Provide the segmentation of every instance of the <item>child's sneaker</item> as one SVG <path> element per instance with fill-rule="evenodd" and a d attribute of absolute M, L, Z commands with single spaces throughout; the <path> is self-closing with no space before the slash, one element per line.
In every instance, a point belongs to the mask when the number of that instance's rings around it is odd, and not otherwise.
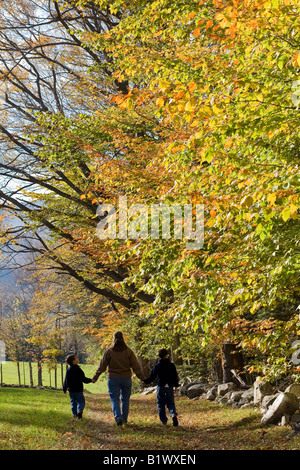
<path fill-rule="evenodd" d="M 173 422 L 173 426 L 178 426 L 178 420 L 176 415 L 175 414 L 172 418 Z"/>
<path fill-rule="evenodd" d="M 78 420 L 79 419 L 82 419 L 82 412 L 79 412 L 77 415 Z"/>

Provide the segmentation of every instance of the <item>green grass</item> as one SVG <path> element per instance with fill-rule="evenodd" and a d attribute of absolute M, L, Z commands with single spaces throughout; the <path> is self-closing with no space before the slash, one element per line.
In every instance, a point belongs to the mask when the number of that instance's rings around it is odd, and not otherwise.
<path fill-rule="evenodd" d="M 19 385 L 17 367 L 15 362 L 11 361 L 7 361 L 2 365 L 3 377 L 3 383 L 9 385 Z M 84 388 L 91 393 L 106 393 L 107 391 L 105 376 L 101 376 L 96 384 L 84 384 Z M 43 386 L 48 387 L 50 386 L 55 387 L 54 370 L 49 371 L 46 366 L 43 366 L 42 378 L 43 380 Z M 29 374 L 29 366 L 27 362 L 20 362 L 21 385 L 30 385 Z M 97 364 L 80 364 L 80 366 L 83 370 L 86 376 L 87 377 L 92 378 L 97 368 Z M 57 387 L 62 388 L 61 368 L 60 364 L 57 365 Z M 32 363 L 33 371 L 33 378 L 34 386 L 36 386 L 38 382 L 37 377 L 37 363 Z M 64 363 L 63 372 L 63 377 L 65 374 L 66 366 Z"/>
<path fill-rule="evenodd" d="M 0 450 L 45 449 L 62 449 L 62 437 L 66 429 L 69 408 L 67 400 L 62 392 L 46 390 L 5 388 L 0 388 Z"/>
<path fill-rule="evenodd" d="M 179 427 L 175 428 L 169 424 L 166 428 L 160 424 L 158 419 L 155 394 L 144 396 L 136 394 L 131 397 L 130 408 L 130 418 L 128 426 L 120 428 L 115 425 L 113 418 L 108 394 L 86 394 L 86 407 L 83 420 L 79 421 L 71 417 L 69 395 L 57 390 L 16 388 L 2 387 L 0 391 L 0 450 L 171 450 L 283 450 L 300 449 L 300 433 L 293 435 L 289 427 L 277 426 L 262 426 L 260 422 L 261 415 L 254 409 L 236 409 L 203 400 L 190 400 L 185 397 L 175 397 L 179 416 Z"/>

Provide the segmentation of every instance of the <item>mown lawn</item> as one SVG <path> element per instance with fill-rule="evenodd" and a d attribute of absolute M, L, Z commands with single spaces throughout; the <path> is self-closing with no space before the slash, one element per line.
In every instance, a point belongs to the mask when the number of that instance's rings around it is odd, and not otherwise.
<path fill-rule="evenodd" d="M 120 428 L 114 424 L 108 394 L 86 393 L 86 409 L 82 422 L 73 419 L 70 412 L 69 397 L 62 392 L 50 390 L 22 389 L 2 387 L 0 391 L 0 450 L 163 450 L 279 450 L 300 449 L 300 434 L 293 434 L 289 427 L 273 426 L 263 427 L 260 422 L 260 414 L 254 410 L 238 410 L 202 400 L 190 400 L 184 397 L 176 397 L 180 424 L 178 428 L 170 426 L 164 427 L 158 422 L 155 395 L 133 395 L 131 399 L 130 420 L 128 426 Z"/>

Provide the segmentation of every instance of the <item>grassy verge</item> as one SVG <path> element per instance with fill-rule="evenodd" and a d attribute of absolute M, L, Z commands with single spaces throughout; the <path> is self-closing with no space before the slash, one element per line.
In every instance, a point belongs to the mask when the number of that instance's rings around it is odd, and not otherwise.
<path fill-rule="evenodd" d="M 66 424 L 68 416 L 68 407 L 63 392 L 44 390 L 4 388 L 0 388 L 0 450 L 6 450 L 39 449 L 63 449 L 62 437 L 66 430 Z"/>
<path fill-rule="evenodd" d="M 71 418 L 69 397 L 60 391 L 6 388 L 0 388 L 0 450 L 118 450 L 262 450 L 281 450 L 300 449 L 300 434 L 293 435 L 289 427 L 274 426 L 264 427 L 260 424 L 260 414 L 254 410 L 238 410 L 201 400 L 191 401 L 184 397 L 176 397 L 179 414 L 180 427 L 175 428 L 170 425 L 163 427 L 158 421 L 155 395 L 132 395 L 130 407 L 130 420 L 127 427 L 120 428 L 116 426 L 113 420 L 108 394 L 86 394 L 86 408 L 82 422 Z"/>
<path fill-rule="evenodd" d="M 8 361 L 2 365 L 3 381 L 4 384 L 13 385 L 18 384 L 18 375 L 16 362 Z M 54 370 L 48 371 L 47 367 L 44 365 L 42 374 L 43 380 L 43 386 L 47 387 L 51 386 L 54 387 L 55 385 Z M 29 386 L 30 382 L 29 377 L 29 366 L 27 362 L 20 362 L 20 366 L 21 384 Z M 97 382 L 96 386 L 92 384 L 86 384 L 85 389 L 93 393 L 96 389 L 98 393 L 104 393 L 107 391 L 104 379 Z M 86 376 L 91 378 L 95 373 L 97 366 L 96 364 L 80 364 L 80 366 L 83 370 Z M 58 388 L 62 387 L 61 367 L 58 363 L 57 370 L 57 386 Z M 33 378 L 34 386 L 36 386 L 38 382 L 37 377 L 37 363 L 32 363 L 33 373 Z M 66 366 L 64 363 L 63 372 L 63 378 L 66 370 Z"/>

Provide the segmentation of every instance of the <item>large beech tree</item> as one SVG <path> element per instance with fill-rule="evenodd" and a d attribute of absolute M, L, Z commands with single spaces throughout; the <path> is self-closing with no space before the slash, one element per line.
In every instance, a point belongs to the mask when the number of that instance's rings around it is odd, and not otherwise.
<path fill-rule="evenodd" d="M 299 6 L 291 0 L 250 2 L 246 0 L 177 2 L 160 0 L 152 2 L 133 1 L 127 9 L 123 2 L 110 3 L 111 12 L 124 8 L 122 21 L 112 31 L 102 34 L 86 33 L 85 41 L 96 50 L 105 46 L 115 61 L 115 78 L 131 83 L 128 95 L 116 95 L 114 100 L 120 107 L 143 116 L 145 110 L 153 107 L 162 131 L 168 130 L 158 161 L 163 161 L 166 168 L 172 171 L 174 183 L 170 200 L 182 203 L 188 200 L 205 204 L 206 209 L 205 242 L 203 250 L 187 253 L 180 243 L 142 243 L 143 255 L 140 268 L 150 277 L 145 290 L 163 299 L 166 286 L 172 291 L 173 301 L 145 308 L 145 315 L 172 319 L 177 327 L 198 330 L 215 341 L 238 340 L 252 352 L 256 348 L 269 357 L 264 373 L 269 367 L 276 374 L 286 373 L 290 366 L 291 342 L 298 332 L 299 275 L 299 95 Z M 102 7 L 107 3 L 99 0 Z"/>

